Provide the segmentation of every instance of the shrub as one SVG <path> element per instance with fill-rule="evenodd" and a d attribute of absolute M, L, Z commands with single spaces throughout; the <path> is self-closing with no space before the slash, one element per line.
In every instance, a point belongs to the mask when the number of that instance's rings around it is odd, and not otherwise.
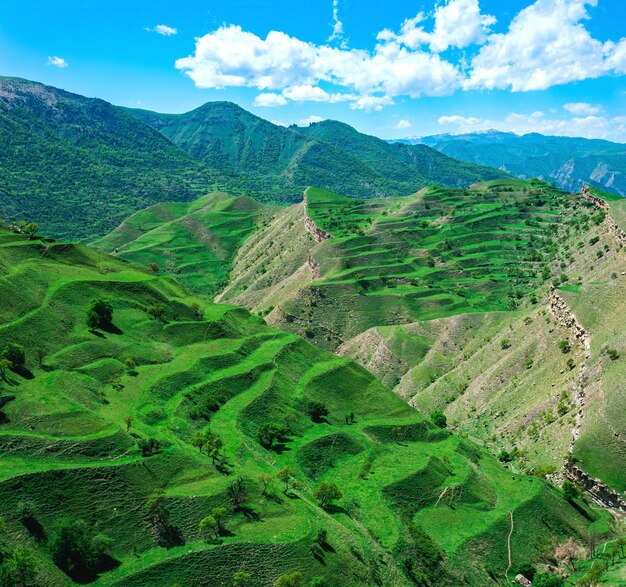
<path fill-rule="evenodd" d="M 314 493 L 315 498 L 319 501 L 320 505 L 324 508 L 329 506 L 335 501 L 342 498 L 343 495 L 336 485 L 333 483 L 323 482 Z"/>
<path fill-rule="evenodd" d="M 310 416 L 311 420 L 318 423 L 322 421 L 324 417 L 328 416 L 329 412 L 326 406 L 322 402 L 316 401 L 312 401 L 308 403 L 307 412 L 309 416 Z"/>
<path fill-rule="evenodd" d="M 3 349 L 0 357 L 8 362 L 12 368 L 17 368 L 15 369 L 23 368 L 25 364 L 25 352 L 24 347 L 16 343 L 8 343 Z"/>
<path fill-rule="evenodd" d="M 304 583 L 304 578 L 301 572 L 293 572 L 281 575 L 278 579 L 276 583 L 276 587 L 302 587 Z"/>
<path fill-rule="evenodd" d="M 511 344 L 509 339 L 507 338 L 505 338 L 500 341 L 500 345 L 503 350 L 506 349 L 510 348 Z"/>
<path fill-rule="evenodd" d="M 99 298 L 91 300 L 87 310 L 86 321 L 88 327 L 92 330 L 99 328 L 104 328 L 112 324 L 113 310 L 111 303 L 106 300 Z"/>
<path fill-rule="evenodd" d="M 569 341 L 566 339 L 564 339 L 559 342 L 559 348 L 563 354 L 567 354 L 571 351 L 571 347 Z"/>
<path fill-rule="evenodd" d="M 447 418 L 445 414 L 440 410 L 436 410 L 431 413 L 430 418 L 431 422 L 436 426 L 440 428 L 447 428 Z"/>
<path fill-rule="evenodd" d="M 607 352 L 607 354 L 611 360 L 617 360 L 619 357 L 619 353 L 614 349 L 607 349 L 606 354 Z"/>

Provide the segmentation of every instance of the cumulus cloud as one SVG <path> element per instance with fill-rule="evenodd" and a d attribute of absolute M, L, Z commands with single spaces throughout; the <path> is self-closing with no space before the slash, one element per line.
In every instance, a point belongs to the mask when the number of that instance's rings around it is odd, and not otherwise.
<path fill-rule="evenodd" d="M 380 43 L 372 53 L 366 51 L 314 45 L 277 31 L 270 31 L 265 39 L 243 30 L 239 25 L 222 26 L 214 32 L 197 39 L 194 54 L 176 61 L 176 67 L 186 73 L 199 88 L 254 87 L 262 91 L 281 90 L 284 97 L 295 100 L 332 101 L 350 100 L 353 108 L 378 109 L 393 102 L 393 96 L 445 95 L 453 91 L 458 84 L 459 72 L 456 67 L 435 55 L 420 50 L 412 51 L 395 42 Z M 329 93 L 319 87 L 321 81 L 348 89 L 349 93 Z"/>
<path fill-rule="evenodd" d="M 48 56 L 47 63 L 47 65 L 50 65 L 59 68 L 63 69 L 68 67 L 69 63 L 63 58 L 56 56 Z"/>
<path fill-rule="evenodd" d="M 626 73 L 626 40 L 602 42 L 593 38 L 583 24 L 589 17 L 588 8 L 596 5 L 598 0 L 538 0 L 515 15 L 505 33 L 492 33 L 495 17 L 481 12 L 478 0 L 445 0 L 437 5 L 432 14 L 421 13 L 404 21 L 397 32 L 386 29 L 378 33 L 376 46 L 370 51 L 328 43 L 317 45 L 279 31 L 271 31 L 263 38 L 236 25 L 225 25 L 195 40 L 195 52 L 176 61 L 176 67 L 190 77 L 198 88 L 252 87 L 262 91 L 256 101 L 257 105 L 279 106 L 291 101 L 336 102 L 347 101 L 353 109 L 378 110 L 393 103 L 397 97 L 445 96 L 457 90 L 509 89 L 513 91 L 542 90 L 554 85 L 616 73 Z M 446 51 L 451 48 L 465 49 L 472 47 L 470 58 Z M 338 17 L 338 4 L 335 0 L 333 6 L 337 35 L 343 30 Z M 457 56 L 459 62 L 452 62 L 450 55 Z"/>
<path fill-rule="evenodd" d="M 535 132 L 548 135 L 596 138 L 623 142 L 626 136 L 626 116 L 605 116 L 591 115 L 575 116 L 567 118 L 556 118 L 547 116 L 542 112 L 535 112 L 527 114 L 513 112 L 501 119 L 492 119 L 454 115 L 441 116 L 438 120 L 439 124 L 446 127 L 454 127 L 445 130 L 459 132 L 474 132 L 489 129 L 496 129 L 507 132 L 513 132 L 520 135 Z"/>
<path fill-rule="evenodd" d="M 579 116 L 587 116 L 594 115 L 599 113 L 603 110 L 601 106 L 583 102 L 578 102 L 574 103 L 568 103 L 564 105 L 564 109 L 571 114 Z"/>
<path fill-rule="evenodd" d="M 286 105 L 288 101 L 286 98 L 279 94 L 273 93 L 262 93 L 256 96 L 254 101 L 254 105 L 258 107 L 276 107 Z"/>
<path fill-rule="evenodd" d="M 582 23 L 589 18 L 587 7 L 597 6 L 597 0 L 539 0 L 522 10 L 512 21 L 506 33 L 490 35 L 487 43 L 472 60 L 470 75 L 463 85 L 467 89 L 509 89 L 517 91 L 543 90 L 555 85 L 591 78 L 596 78 L 626 66 L 626 48 L 624 39 L 618 45 L 610 41 L 603 43 L 593 38 Z"/>
<path fill-rule="evenodd" d="M 154 32 L 160 35 L 165 36 L 173 36 L 178 33 L 178 29 L 163 24 L 159 24 L 151 28 L 147 27 L 145 30 L 150 32 Z"/>
<path fill-rule="evenodd" d="M 406 118 L 404 118 L 400 120 L 392 127 L 395 129 L 403 130 L 408 129 L 412 127 L 412 124 L 410 120 Z"/>
<path fill-rule="evenodd" d="M 490 28 L 496 21 L 495 17 L 481 13 L 478 0 L 448 0 L 445 4 L 441 4 L 436 7 L 434 13 L 434 28 L 432 32 L 426 32 L 424 24 L 427 18 L 424 12 L 418 13 L 415 17 L 404 21 L 398 34 L 386 29 L 378 33 L 378 40 L 394 41 L 413 49 L 427 44 L 433 52 L 442 52 L 451 47 L 464 48 L 474 44 L 481 44 L 486 42 Z"/>

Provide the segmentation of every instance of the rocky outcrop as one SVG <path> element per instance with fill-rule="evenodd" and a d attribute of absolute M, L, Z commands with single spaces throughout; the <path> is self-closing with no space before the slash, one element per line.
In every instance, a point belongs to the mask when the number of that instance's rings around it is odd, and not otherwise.
<path fill-rule="evenodd" d="M 582 189 L 581 194 L 583 198 L 591 203 L 596 207 L 606 213 L 605 221 L 604 221 L 610 234 L 614 237 L 621 246 L 626 246 L 626 233 L 617 223 L 610 212 L 610 207 L 609 203 L 591 193 L 589 187 L 585 185 Z"/>
<path fill-rule="evenodd" d="M 569 451 L 570 455 L 573 454 L 575 444 L 580 435 L 584 413 L 584 408 L 586 401 L 586 389 L 587 363 L 589 359 L 591 340 L 590 336 L 578 320 L 574 313 L 563 298 L 559 294 L 556 288 L 552 286 L 550 290 L 548 301 L 548 308 L 554 317 L 558 324 L 567 329 L 574 341 L 582 345 L 584 350 L 584 360 L 580 368 L 576 384 L 574 390 L 574 398 L 577 408 L 575 423 L 572 433 Z"/>
<path fill-rule="evenodd" d="M 319 268 L 319 263 L 315 262 L 312 257 L 310 253 L 308 253 L 307 262 L 307 264 L 310 269 L 314 279 L 318 279 L 321 278 L 321 274 Z"/>
<path fill-rule="evenodd" d="M 532 587 L 532 582 L 529 580 L 524 576 L 520 574 L 517 574 L 515 578 L 515 582 L 523 587 Z"/>
<path fill-rule="evenodd" d="M 618 509 L 622 511 L 626 511 L 626 500 L 617 492 L 608 487 L 598 479 L 591 476 L 575 465 L 568 461 L 565 466 L 565 476 L 572 481 L 583 487 L 588 494 L 593 498 L 595 502 L 602 506 Z"/>
<path fill-rule="evenodd" d="M 610 212 L 610 207 L 608 203 L 603 199 L 593 195 L 590 191 L 590 186 L 584 185 L 581 191 L 581 194 L 583 198 L 591 203 L 595 206 L 599 208 L 608 213 Z"/>
<path fill-rule="evenodd" d="M 305 190 L 304 197 L 304 224 L 306 229 L 312 236 L 315 242 L 319 243 L 327 239 L 332 238 L 332 235 L 315 224 L 308 214 L 307 197 L 307 193 Z"/>

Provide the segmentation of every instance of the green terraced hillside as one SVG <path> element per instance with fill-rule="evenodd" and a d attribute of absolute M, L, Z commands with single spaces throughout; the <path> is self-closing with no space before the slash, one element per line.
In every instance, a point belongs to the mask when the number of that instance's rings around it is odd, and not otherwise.
<path fill-rule="evenodd" d="M 97 249 L 117 255 L 141 265 L 154 267 L 154 271 L 164 271 L 176 277 L 181 283 L 197 292 L 215 295 L 227 285 L 232 261 L 238 249 L 248 236 L 264 226 L 277 210 L 245 197 L 237 197 L 222 193 L 212 193 L 191 203 L 164 203 L 155 205 L 133 215 L 107 236 L 91 244 Z"/>
<path fill-rule="evenodd" d="M 257 263 L 267 266 L 280 255 L 274 250 L 268 259 L 258 253 L 254 240 L 246 241 L 236 260 L 230 285 L 220 299 L 241 304 L 263 312 L 274 306 L 269 316 L 272 322 L 305 335 L 326 348 L 332 348 L 373 326 L 403 324 L 471 312 L 487 312 L 513 310 L 526 304 L 541 281 L 541 269 L 554 252 L 555 239 L 567 221 L 575 216 L 573 198 L 540 182 L 513 181 L 476 184 L 468 190 L 431 187 L 409 197 L 366 200 L 356 200 L 318 189 L 308 189 L 306 211 L 313 223 L 330 234 L 331 238 L 317 244 L 311 239 L 307 250 L 315 267 L 307 283 L 295 293 L 288 287 L 282 296 L 280 286 L 268 288 L 263 279 L 251 280 L 245 270 L 259 256 Z M 275 244 L 286 258 L 291 254 L 292 239 Z M 267 268 L 267 280 L 271 279 L 272 270 Z"/>
<path fill-rule="evenodd" d="M 171 278 L 75 244 L 43 241 L 0 228 L 0 346 L 3 350 L 0 434 L 0 561 L 26 556 L 35 572 L 23 584 L 52 587 L 74 584 L 61 567 L 76 579 L 101 585 L 167 587 L 174 585 L 231 586 L 235 573 L 250 572 L 256 585 L 270 587 L 282 573 L 301 572 L 307 581 L 324 576 L 330 586 L 503 585 L 508 564 L 508 536 L 514 563 L 532 561 L 551 553 L 555 542 L 571 536 L 582 541 L 589 530 L 607 531 L 606 518 L 577 500 L 566 501 L 558 490 L 538 478 L 512 474 L 478 446 L 431 424 L 354 362 L 319 349 L 295 335 L 273 329 L 241 308 L 213 304 L 191 296 Z M 314 492 L 322 482 L 337 484 L 342 496 L 323 508 Z M 113 320 L 109 320 L 106 302 L 87 312 L 95 298 L 109 302 Z M 318 401 L 328 412 L 312 411 Z"/>

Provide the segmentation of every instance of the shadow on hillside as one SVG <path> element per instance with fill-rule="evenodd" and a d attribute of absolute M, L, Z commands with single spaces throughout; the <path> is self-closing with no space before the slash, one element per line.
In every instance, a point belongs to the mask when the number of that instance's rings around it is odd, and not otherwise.
<path fill-rule="evenodd" d="M 577 503 L 573 500 L 567 500 L 570 505 L 582 516 L 586 519 L 591 522 L 595 520 L 590 515 L 588 511 L 587 511 L 583 508 Z"/>
<path fill-rule="evenodd" d="M 236 509 L 243 514 L 248 521 L 253 522 L 257 522 L 261 521 L 260 515 L 253 509 L 247 506 L 240 506 Z"/>
<path fill-rule="evenodd" d="M 23 524 L 26 529 L 37 542 L 43 542 L 47 539 L 47 535 L 44 528 L 40 522 L 31 515 L 24 518 L 22 521 Z"/>
<path fill-rule="evenodd" d="M 31 371 L 24 367 L 13 367 L 12 369 L 14 373 L 15 373 L 25 379 L 30 380 L 34 379 L 34 375 Z"/>
<path fill-rule="evenodd" d="M 98 579 L 100 574 L 113 570 L 121 565 L 121 562 L 107 554 L 103 554 L 94 569 L 87 568 L 82 565 L 71 570 L 61 568 L 70 579 L 79 584 L 86 584 L 94 582 Z"/>
<path fill-rule="evenodd" d="M 112 323 L 108 323 L 110 324 L 103 325 L 101 326 L 101 330 L 110 334 L 120 335 L 123 334 L 123 331 Z"/>

